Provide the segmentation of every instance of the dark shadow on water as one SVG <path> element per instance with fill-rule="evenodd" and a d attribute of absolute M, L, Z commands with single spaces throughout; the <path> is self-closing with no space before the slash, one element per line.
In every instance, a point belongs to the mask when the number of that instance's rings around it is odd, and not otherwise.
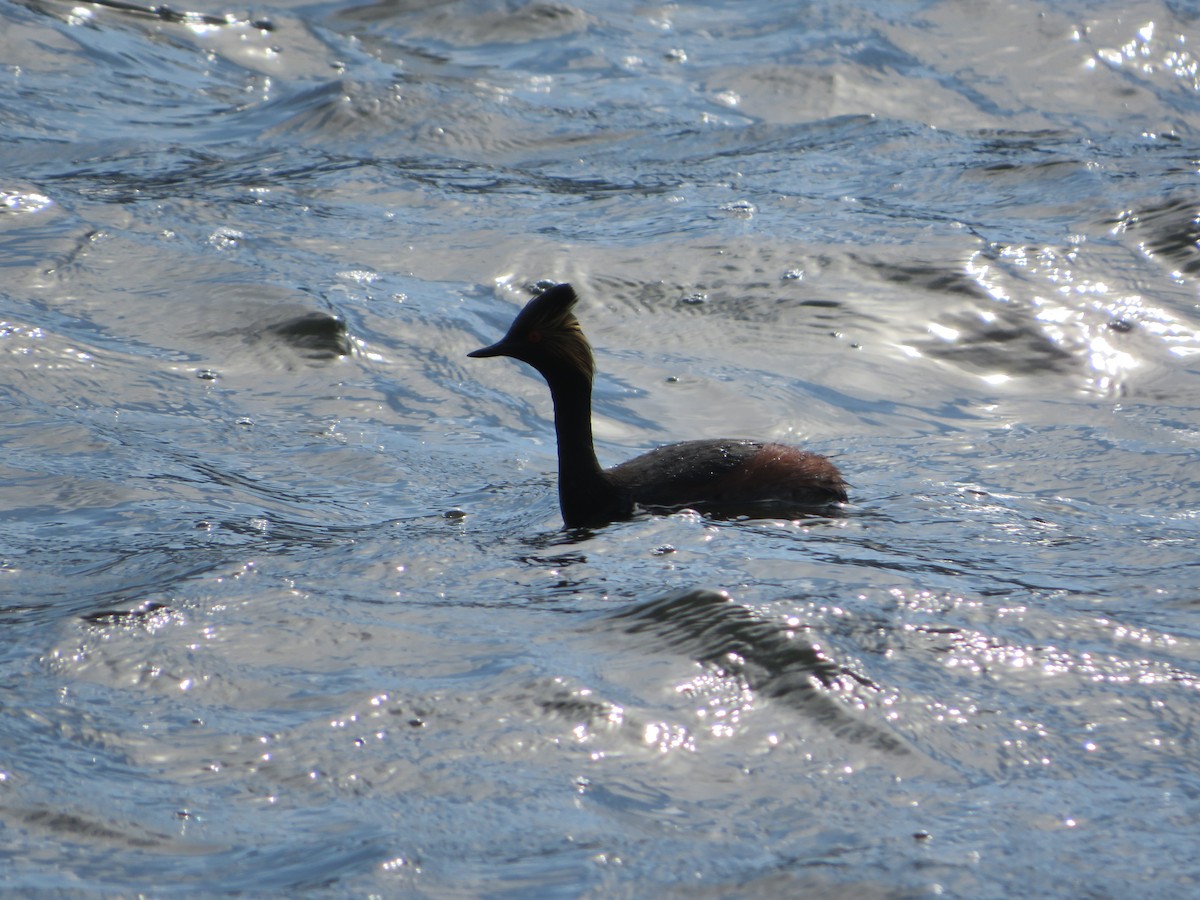
<path fill-rule="evenodd" d="M 83 614 L 81 618 L 90 624 L 103 627 L 118 626 L 134 627 L 147 625 L 170 609 L 166 604 L 151 601 L 145 601 L 134 608 L 126 610 L 109 609 Z"/>
<path fill-rule="evenodd" d="M 1120 217 L 1104 223 L 1121 231 L 1129 231 L 1135 234 L 1147 255 L 1163 257 L 1178 266 L 1180 271 L 1191 276 L 1200 275 L 1200 204 L 1191 196 L 1173 198 L 1160 204 L 1123 212 Z"/>
<path fill-rule="evenodd" d="M 308 359 L 323 360 L 352 354 L 352 346 L 345 322 L 338 317 L 316 311 L 296 316 L 265 327 L 261 334 L 275 337 L 292 347 L 303 352 Z"/>
<path fill-rule="evenodd" d="M 793 625 L 767 617 L 740 604 L 723 592 L 695 589 L 669 594 L 657 599 L 628 606 L 608 615 L 598 626 L 650 639 L 649 649 L 658 652 L 665 648 L 684 653 L 722 676 L 738 679 L 756 692 L 787 705 L 844 738 L 893 755 L 909 755 L 912 751 L 902 740 L 890 732 L 853 714 L 836 695 L 882 694 L 883 689 L 862 674 L 830 657 L 804 625 Z"/>

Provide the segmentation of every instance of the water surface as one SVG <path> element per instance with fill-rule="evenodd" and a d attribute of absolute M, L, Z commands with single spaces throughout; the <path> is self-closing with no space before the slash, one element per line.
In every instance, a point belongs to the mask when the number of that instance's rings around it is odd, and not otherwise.
<path fill-rule="evenodd" d="M 0 647 L 0 885 L 10 892 L 410 894 L 436 896 L 1124 895 L 1177 895 L 1197 882 L 1200 469 L 1199 19 L 1183 3 L 730 3 L 334 3 L 157 9 L 30 0 L 0 3 L 0 351 L 0 616 L 9 637 Z M 715 520 L 684 512 L 566 533 L 557 512 L 550 399 L 539 377 L 513 362 L 464 357 L 501 334 L 535 284 L 568 279 L 583 295 L 578 314 L 597 351 L 596 438 L 606 464 L 676 438 L 731 435 L 794 441 L 835 457 L 852 485 L 852 502 L 833 518 Z"/>

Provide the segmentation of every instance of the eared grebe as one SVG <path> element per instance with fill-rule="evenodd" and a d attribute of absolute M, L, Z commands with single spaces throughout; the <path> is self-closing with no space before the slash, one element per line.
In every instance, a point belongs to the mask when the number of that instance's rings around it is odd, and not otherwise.
<path fill-rule="evenodd" d="M 664 446 L 609 469 L 602 469 L 595 454 L 591 418 L 591 395 L 595 367 L 592 351 L 572 310 L 578 298 L 570 284 L 560 284 L 546 290 L 528 303 L 499 342 L 470 353 L 470 357 L 507 356 L 529 364 L 544 376 L 552 395 L 558 446 L 560 507 L 566 527 L 598 525 L 631 516 L 637 508 L 667 510 L 690 508 L 735 512 L 767 507 L 788 509 L 824 506 L 847 499 L 845 482 L 836 467 L 824 457 L 782 444 L 730 439 L 689 441 Z"/>

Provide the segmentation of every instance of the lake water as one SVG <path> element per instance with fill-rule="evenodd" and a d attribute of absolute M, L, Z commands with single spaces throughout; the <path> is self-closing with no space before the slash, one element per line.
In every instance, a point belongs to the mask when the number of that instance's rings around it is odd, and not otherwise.
<path fill-rule="evenodd" d="M 336 897 L 1179 896 L 1200 890 L 1200 12 L 1184 2 L 811 2 L 272 2 L 252 9 L 0 0 L 0 733 L 0 890 L 16 895 L 316 894 Z M 529 368 L 464 354 L 499 337 L 535 283 L 572 281 L 597 358 L 596 435 L 606 465 L 670 440 L 731 435 L 793 441 L 834 457 L 853 487 L 839 516 L 788 521 L 651 515 L 580 533 L 561 529 L 548 391 Z"/>

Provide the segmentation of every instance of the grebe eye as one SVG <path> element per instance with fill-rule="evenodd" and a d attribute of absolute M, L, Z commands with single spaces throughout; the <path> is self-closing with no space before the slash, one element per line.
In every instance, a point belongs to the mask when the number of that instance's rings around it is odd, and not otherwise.
<path fill-rule="evenodd" d="M 527 340 L 531 343 L 539 343 L 542 338 L 542 333 L 538 330 L 531 330 L 527 336 Z"/>

